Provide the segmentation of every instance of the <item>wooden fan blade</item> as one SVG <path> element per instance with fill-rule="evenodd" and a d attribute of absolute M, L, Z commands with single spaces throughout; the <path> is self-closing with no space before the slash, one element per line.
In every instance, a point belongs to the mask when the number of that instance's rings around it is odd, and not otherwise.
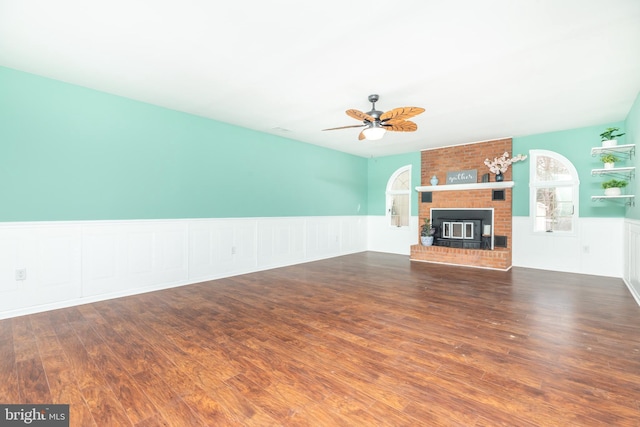
<path fill-rule="evenodd" d="M 384 113 L 380 116 L 380 120 L 382 121 L 394 119 L 401 120 L 407 119 L 415 116 L 425 111 L 425 108 L 415 107 L 399 107 Z"/>
<path fill-rule="evenodd" d="M 359 140 L 363 140 L 365 139 L 364 130 L 359 134 L 358 139 Z"/>
<path fill-rule="evenodd" d="M 411 121 L 405 120 L 390 120 L 381 124 L 387 131 L 408 132 L 412 132 L 417 130 L 417 124 Z"/>
<path fill-rule="evenodd" d="M 366 121 L 371 122 L 371 123 L 375 122 L 375 118 L 369 115 L 358 110 L 352 109 L 350 109 L 346 111 L 347 115 L 357 120 Z"/>
<path fill-rule="evenodd" d="M 322 129 L 322 131 L 335 130 L 350 128 L 357 128 L 367 126 L 366 124 L 362 124 L 360 125 L 351 125 L 338 127 L 325 129 Z"/>

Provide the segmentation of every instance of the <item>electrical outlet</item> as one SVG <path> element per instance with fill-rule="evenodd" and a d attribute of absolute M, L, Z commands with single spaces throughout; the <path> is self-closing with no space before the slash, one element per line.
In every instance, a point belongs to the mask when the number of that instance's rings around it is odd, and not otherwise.
<path fill-rule="evenodd" d="M 27 272 L 26 269 L 22 268 L 24 269 L 16 269 L 15 272 L 15 280 L 18 281 L 22 281 L 26 280 L 26 276 Z"/>
<path fill-rule="evenodd" d="M 232 246 L 231 250 L 231 254 L 234 255 L 237 253 L 237 249 L 236 246 Z"/>

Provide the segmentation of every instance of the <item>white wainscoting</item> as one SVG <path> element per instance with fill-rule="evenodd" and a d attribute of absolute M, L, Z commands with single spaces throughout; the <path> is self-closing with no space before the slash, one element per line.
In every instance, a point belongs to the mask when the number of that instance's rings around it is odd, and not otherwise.
<path fill-rule="evenodd" d="M 367 250 L 367 217 L 359 216 L 335 217 L 291 217 L 269 218 L 97 221 L 22 223 L 0 223 L 0 318 L 5 318 L 199 282 L 219 278 L 343 255 Z M 26 269 L 26 279 L 18 281 L 15 274 L 18 269 Z"/>
<path fill-rule="evenodd" d="M 419 243 L 419 235 L 418 216 L 413 216 L 409 217 L 409 227 L 395 227 L 389 225 L 389 218 L 386 216 L 368 216 L 368 250 L 373 251 L 399 254 L 406 255 L 410 255 L 410 246 Z"/>
<path fill-rule="evenodd" d="M 557 271 L 616 277 L 623 277 L 624 253 L 623 237 L 624 231 L 624 218 L 580 218 L 577 223 L 577 231 L 572 235 L 563 235 L 559 233 L 533 233 L 531 219 L 527 217 L 513 217 L 513 265 L 517 266 Z"/>
<path fill-rule="evenodd" d="M 625 240 L 624 244 L 625 250 L 624 275 L 623 277 L 627 286 L 638 304 L 640 305 L 640 221 L 636 220 L 626 219 L 624 227 L 624 234 Z"/>
<path fill-rule="evenodd" d="M 60 295 L 64 295 L 69 299 L 78 299 L 82 296 L 81 275 L 81 226 L 74 224 L 59 225 L 55 224 L 29 224 L 10 227 L 0 227 L 0 313 L 11 312 L 17 308 L 46 305 L 59 301 Z M 26 269 L 26 280 L 16 281 L 16 273 L 18 269 Z"/>

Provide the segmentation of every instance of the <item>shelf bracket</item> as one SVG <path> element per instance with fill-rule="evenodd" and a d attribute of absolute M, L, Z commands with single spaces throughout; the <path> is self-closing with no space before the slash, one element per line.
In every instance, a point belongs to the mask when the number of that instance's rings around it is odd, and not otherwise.
<path fill-rule="evenodd" d="M 628 159 L 632 159 L 635 154 L 635 144 L 628 144 L 624 145 L 620 145 L 608 147 L 593 147 L 591 150 L 591 155 L 594 157 L 600 154 L 612 154 L 621 156 Z"/>
<path fill-rule="evenodd" d="M 621 196 L 591 196 L 592 201 L 609 201 L 619 203 L 623 203 L 623 205 L 633 207 L 635 206 L 635 195 L 623 195 Z"/>

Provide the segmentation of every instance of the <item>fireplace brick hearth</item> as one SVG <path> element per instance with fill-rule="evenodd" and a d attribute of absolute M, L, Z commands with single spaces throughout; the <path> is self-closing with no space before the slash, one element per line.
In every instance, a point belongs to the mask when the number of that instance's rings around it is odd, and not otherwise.
<path fill-rule="evenodd" d="M 432 192 L 432 203 L 419 203 L 419 220 L 421 225 L 425 217 L 430 217 L 430 208 L 450 208 L 467 209 L 471 208 L 494 209 L 494 221 L 493 234 L 506 237 L 507 247 L 488 250 L 415 245 L 411 246 L 411 260 L 505 270 L 511 269 L 512 263 L 512 188 L 505 188 L 504 200 L 493 200 L 493 190 L 484 188 L 478 189 L 454 190 L 455 186 L 451 184 L 452 190 L 436 191 Z M 509 138 L 497 140 L 422 151 L 421 167 L 421 176 L 422 186 L 429 186 L 431 177 L 435 175 L 439 178 L 441 185 L 445 185 L 447 172 L 459 170 L 477 169 L 479 181 L 482 175 L 488 172 L 488 168 L 483 164 L 485 159 L 500 156 L 506 151 L 512 154 L 512 140 Z M 506 182 L 511 180 L 511 168 L 505 175 Z"/>

